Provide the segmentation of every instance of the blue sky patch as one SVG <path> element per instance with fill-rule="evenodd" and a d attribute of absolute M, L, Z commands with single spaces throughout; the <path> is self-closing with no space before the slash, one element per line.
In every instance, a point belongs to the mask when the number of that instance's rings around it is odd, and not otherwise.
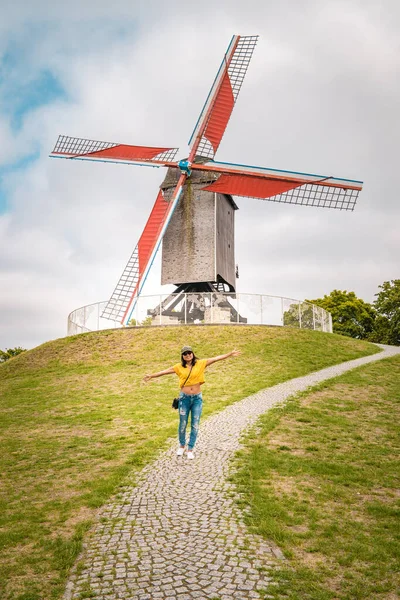
<path fill-rule="evenodd" d="M 1 102 L 2 112 L 6 113 L 10 120 L 11 126 L 14 131 L 18 131 L 22 126 L 25 115 L 41 106 L 46 105 L 59 99 L 66 99 L 66 94 L 62 87 L 53 74 L 48 70 L 43 70 L 37 74 L 35 78 L 27 82 L 21 81 L 11 81 L 9 86 L 3 91 Z"/>
<path fill-rule="evenodd" d="M 8 165 L 4 167 L 0 167 L 0 214 L 5 213 L 10 208 L 8 201 L 9 192 L 6 180 L 8 175 L 15 172 L 24 170 L 32 164 L 39 159 L 40 153 L 38 151 L 28 155 L 11 165 Z"/>
<path fill-rule="evenodd" d="M 13 134 L 20 133 L 27 117 L 37 109 L 61 101 L 68 102 L 70 98 L 58 73 L 47 59 L 46 53 L 40 51 L 50 34 L 55 37 L 61 26 L 59 22 L 37 22 L 33 21 L 9 32 L 2 52 L 0 49 L 0 115 L 8 124 Z M 81 22 L 68 22 L 67 26 L 76 34 L 77 29 L 82 32 L 83 48 L 79 48 L 79 53 L 94 48 L 101 42 L 109 43 L 114 40 L 123 41 L 132 37 L 136 29 L 135 20 L 107 19 L 102 18 Z M 26 156 L 14 162 L 0 164 L 0 214 L 12 209 L 10 199 L 11 177 L 20 171 L 23 178 L 23 171 L 39 158 L 39 153 L 30 146 Z M 56 49 L 67 61 L 71 56 L 75 61 L 78 50 L 65 33 L 60 37 L 61 43 Z"/>
<path fill-rule="evenodd" d="M 56 76 L 46 67 L 36 67 L 32 64 L 29 43 L 22 40 L 20 44 L 14 40 L 0 58 L 0 113 L 8 123 L 13 133 L 17 133 L 22 127 L 25 117 L 31 112 L 42 106 L 47 105 L 59 99 L 66 99 L 67 95 Z M 29 167 L 39 156 L 39 151 L 32 151 L 31 146 L 27 155 L 12 163 L 0 165 L 0 214 L 10 210 L 8 176 L 17 171 L 22 171 Z"/>
<path fill-rule="evenodd" d="M 6 194 L 5 193 L 2 188 L 1 183 L 1 178 L 0 180 L 0 214 L 2 214 L 6 212 L 8 207 Z"/>

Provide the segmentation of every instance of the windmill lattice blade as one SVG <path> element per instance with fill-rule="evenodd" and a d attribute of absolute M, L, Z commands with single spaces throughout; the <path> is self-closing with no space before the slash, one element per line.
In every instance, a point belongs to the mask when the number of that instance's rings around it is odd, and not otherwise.
<path fill-rule="evenodd" d="M 163 190 L 160 190 L 155 203 L 139 241 L 131 256 L 113 293 L 102 314 L 106 318 L 113 320 L 118 320 L 123 324 L 129 320 L 131 308 L 134 300 L 140 293 L 157 252 L 167 227 L 181 195 L 186 175 L 182 174 L 179 179 L 172 194 L 164 194 Z"/>
<path fill-rule="evenodd" d="M 90 160 L 110 161 L 130 163 L 147 163 L 159 166 L 172 162 L 175 158 L 179 148 L 150 147 L 136 146 L 116 143 L 91 140 L 60 135 L 50 156 L 74 159 L 76 158 Z"/>
<path fill-rule="evenodd" d="M 238 96 L 259 36 L 233 36 L 218 73 L 189 142 L 191 150 L 190 157 L 191 161 L 197 155 L 209 158 L 213 158 L 219 146 L 231 115 Z"/>
<path fill-rule="evenodd" d="M 329 183 L 322 181 L 318 182 L 290 181 L 282 179 L 275 179 L 264 177 L 254 177 L 246 175 L 232 175 L 222 174 L 217 181 L 202 189 L 204 190 L 232 195 L 257 198 L 271 201 L 309 206 L 332 208 L 343 210 L 354 210 L 361 187 L 356 188 L 346 183 Z"/>
<path fill-rule="evenodd" d="M 111 320 L 121 322 L 127 307 L 137 287 L 139 276 L 138 245 L 136 246 L 124 270 L 116 287 L 101 316 Z"/>
<path fill-rule="evenodd" d="M 128 307 L 134 295 L 135 295 L 142 276 L 152 253 L 158 237 L 168 214 L 170 203 L 164 196 L 162 190 L 160 190 L 148 220 L 139 241 L 132 254 L 125 268 L 115 289 L 102 314 L 103 317 L 113 320 L 123 321 Z"/>
<path fill-rule="evenodd" d="M 358 190 L 324 186 L 315 184 L 304 184 L 296 188 L 283 193 L 264 199 L 270 201 L 311 206 L 353 211 L 355 207 L 360 191 Z"/>

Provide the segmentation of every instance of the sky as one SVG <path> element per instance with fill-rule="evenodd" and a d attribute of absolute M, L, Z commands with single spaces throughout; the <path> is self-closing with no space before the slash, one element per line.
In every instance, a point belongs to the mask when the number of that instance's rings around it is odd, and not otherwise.
<path fill-rule="evenodd" d="M 178 159 L 187 156 L 187 144 L 232 34 L 261 36 L 215 160 L 361 180 L 365 183 L 354 212 L 297 206 L 237 197 L 235 259 L 239 266 L 238 292 L 304 299 L 319 298 L 335 289 L 353 291 L 366 302 L 372 302 L 382 283 L 400 277 L 400 205 L 397 189 L 400 81 L 400 3 L 396 0 L 246 0 L 204 0 L 200 3 L 126 0 L 102 1 L 0 0 L 0 279 L 0 348 L 31 347 L 67 335 L 67 314 L 79 307 L 108 299 L 142 231 L 165 173 L 159 169 L 48 158 L 59 134 L 136 145 L 179 147 Z M 167 293 L 172 289 L 160 285 L 160 261 L 158 256 L 142 294 Z"/>

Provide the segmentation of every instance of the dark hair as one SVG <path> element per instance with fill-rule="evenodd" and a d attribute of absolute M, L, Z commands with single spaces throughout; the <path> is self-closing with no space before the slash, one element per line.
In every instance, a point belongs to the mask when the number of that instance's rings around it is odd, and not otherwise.
<path fill-rule="evenodd" d="M 195 365 L 197 360 L 198 360 L 198 356 L 197 358 L 193 352 L 192 366 L 194 366 Z M 181 363 L 183 367 L 186 367 L 187 365 L 183 358 L 183 355 L 181 355 Z"/>

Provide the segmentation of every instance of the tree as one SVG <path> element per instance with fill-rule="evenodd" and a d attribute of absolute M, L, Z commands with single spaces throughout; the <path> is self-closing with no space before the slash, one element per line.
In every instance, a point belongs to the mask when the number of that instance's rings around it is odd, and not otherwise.
<path fill-rule="evenodd" d="M 138 321 L 134 318 L 133 318 L 128 322 L 128 326 L 132 327 L 139 326 L 151 326 L 153 321 L 151 316 L 147 316 L 142 322 Z"/>
<path fill-rule="evenodd" d="M 5 351 L 1 350 L 0 351 L 0 363 L 6 362 L 6 361 L 15 356 L 16 356 L 21 353 L 26 351 L 27 350 L 20 347 L 16 347 L 12 349 L 6 349 Z"/>
<path fill-rule="evenodd" d="M 400 345 L 400 279 L 388 281 L 379 286 L 381 291 L 375 294 L 376 298 L 374 302 L 374 308 L 377 315 L 375 321 L 374 329 L 369 338 L 372 342 L 377 342 L 396 345 Z"/>
<path fill-rule="evenodd" d="M 286 326 L 296 327 L 299 328 L 314 329 L 314 323 L 313 306 L 307 302 L 293 302 L 287 311 L 284 311 L 283 318 L 283 325 Z"/>
<path fill-rule="evenodd" d="M 332 314 L 333 332 L 359 339 L 365 339 L 370 335 L 373 330 L 376 313 L 371 304 L 365 302 L 356 296 L 355 292 L 350 292 L 337 290 L 333 290 L 329 295 L 325 295 L 322 299 L 310 300 L 309 302 L 320 306 Z"/>

